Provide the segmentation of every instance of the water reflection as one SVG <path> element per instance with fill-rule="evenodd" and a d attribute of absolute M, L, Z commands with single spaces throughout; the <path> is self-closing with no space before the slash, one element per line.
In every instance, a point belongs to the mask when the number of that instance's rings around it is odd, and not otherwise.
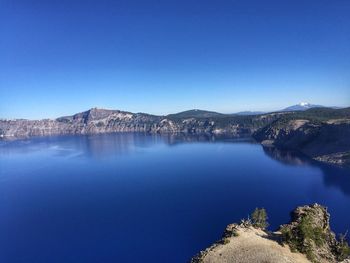
<path fill-rule="evenodd" d="M 27 139 L 12 141 L 0 141 L 0 156 L 8 156 L 12 154 L 27 154 L 45 150 L 51 150 L 55 156 L 60 156 L 83 155 L 91 157 L 101 158 L 113 155 L 114 156 L 129 154 L 140 148 L 145 148 L 152 147 L 157 144 L 176 145 L 186 143 L 211 142 L 240 142 L 255 143 L 253 139 L 249 137 L 239 138 L 233 136 L 202 134 L 198 135 L 184 134 L 161 134 L 127 133 L 116 133 L 114 134 L 84 135 L 50 137 L 38 137 Z"/>
<path fill-rule="evenodd" d="M 148 148 L 163 141 L 157 136 L 149 135 L 151 136 L 145 136 L 144 134 L 132 133 L 126 133 L 124 134 L 108 134 L 102 135 L 82 136 L 82 144 L 80 148 L 83 153 L 95 158 L 101 158 L 113 155 L 114 156 L 118 156 L 128 154 L 134 152 L 139 148 Z"/>
<path fill-rule="evenodd" d="M 349 196 L 350 196 L 350 169 L 346 168 L 335 167 L 327 165 L 320 164 L 320 166 L 322 170 L 324 175 L 323 180 L 325 185 L 329 187 L 335 187 L 339 189 L 345 194 Z"/>
<path fill-rule="evenodd" d="M 133 152 L 137 148 L 143 148 L 151 146 L 158 143 L 163 142 L 162 138 L 156 135 L 148 135 L 133 133 L 125 133 L 121 134 L 82 135 L 51 137 L 39 137 L 28 139 L 13 141 L 0 141 L 0 156 L 9 156 L 15 154 L 27 154 L 45 151 L 51 151 L 55 156 L 59 155 L 63 156 L 78 155 L 84 155 L 90 157 L 96 157 L 101 158 L 112 155 L 123 155 Z"/>
<path fill-rule="evenodd" d="M 215 134 L 217 135 L 211 134 L 195 134 L 197 135 L 191 134 L 178 133 L 176 134 L 169 134 L 161 135 L 161 136 L 166 144 L 170 145 L 174 145 L 186 143 L 210 142 L 214 143 L 215 142 L 226 142 L 237 143 L 241 142 L 252 143 L 257 143 L 250 137 L 242 137 L 232 136 L 221 134 Z"/>
<path fill-rule="evenodd" d="M 271 158 L 280 162 L 287 165 L 311 165 L 311 160 L 305 156 L 301 154 L 294 151 L 292 151 L 282 150 L 275 147 L 263 147 L 263 150 L 265 154 Z"/>
<path fill-rule="evenodd" d="M 335 187 L 341 190 L 345 194 L 350 196 L 350 169 L 321 163 L 313 160 L 301 154 L 296 152 L 283 150 L 273 147 L 263 147 L 264 153 L 271 158 L 280 162 L 284 164 L 291 165 L 304 165 L 313 166 L 318 168 L 322 171 L 323 175 L 323 182 L 325 186 L 330 187 Z"/>
<path fill-rule="evenodd" d="M 42 137 L 13 141 L 0 141 L 0 157 L 11 157 L 11 155 L 41 153 L 46 155 L 50 154 L 54 156 L 72 157 L 81 156 L 91 157 L 96 159 L 114 156 L 120 156 L 132 153 L 141 149 L 153 147 L 157 145 L 168 145 L 170 146 L 188 143 L 208 142 L 213 143 L 217 142 L 234 143 L 255 143 L 250 137 L 239 138 L 232 136 L 203 134 L 199 135 L 181 134 L 165 134 L 161 135 L 157 134 L 129 133 L 118 133 L 116 134 L 105 134 L 99 135 L 77 136 Z M 350 195 L 350 169 L 346 168 L 341 168 L 319 163 L 311 159 L 296 152 L 282 150 L 274 147 L 263 147 L 264 154 L 271 158 L 286 165 L 299 166 L 311 166 L 319 168 L 323 174 L 323 182 L 325 186 L 339 188 L 345 195 Z"/>

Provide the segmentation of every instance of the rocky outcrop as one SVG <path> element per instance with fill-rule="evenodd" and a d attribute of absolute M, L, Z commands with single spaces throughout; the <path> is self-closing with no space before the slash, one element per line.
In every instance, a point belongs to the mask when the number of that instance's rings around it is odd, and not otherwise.
<path fill-rule="evenodd" d="M 263 262 L 276 263 L 310 263 L 306 256 L 300 253 L 292 253 L 288 247 L 280 245 L 279 243 L 269 238 L 269 234 L 262 230 L 254 227 L 241 224 L 232 224 L 227 227 L 223 238 L 219 241 L 197 255 L 191 259 L 191 263 L 259 263 Z"/>
<path fill-rule="evenodd" d="M 261 129 L 254 133 L 253 137 L 266 146 L 274 146 L 279 148 L 298 151 L 316 160 L 329 163 L 341 165 L 350 165 L 350 115 L 349 119 L 335 120 L 330 120 L 322 122 L 317 122 L 303 119 L 279 120 Z"/>
<path fill-rule="evenodd" d="M 307 255 L 308 259 L 313 262 L 340 262 L 349 257 L 350 249 L 346 241 L 342 239 L 338 241 L 334 233 L 331 231 L 329 223 L 330 217 L 329 213 L 327 212 L 327 208 L 317 204 L 309 206 L 304 206 L 296 208 L 292 213 L 292 219 L 290 223 L 280 227 L 280 231 L 282 234 L 282 240 L 290 246 L 293 251 L 298 251 Z"/>
<path fill-rule="evenodd" d="M 316 156 L 313 158 L 318 161 L 332 164 L 342 166 L 348 166 L 350 163 L 350 151 L 345 151 L 347 152 L 339 152 Z"/>
<path fill-rule="evenodd" d="M 292 213 L 292 218 L 290 223 L 281 226 L 279 231 L 271 233 L 255 227 L 249 221 L 245 220 L 238 224 L 231 224 L 227 226 L 221 240 L 199 253 L 191 259 L 192 263 L 206 262 L 215 263 L 225 262 L 226 263 L 243 263 L 274 262 L 278 263 L 303 262 L 317 262 L 322 263 L 349 262 L 350 248 L 344 239 L 337 240 L 334 233 L 331 231 L 329 223 L 330 217 L 326 208 L 317 204 L 313 205 L 298 207 Z"/>

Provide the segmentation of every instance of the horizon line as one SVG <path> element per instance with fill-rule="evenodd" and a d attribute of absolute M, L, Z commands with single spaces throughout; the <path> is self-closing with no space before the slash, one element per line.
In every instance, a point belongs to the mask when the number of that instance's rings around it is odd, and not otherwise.
<path fill-rule="evenodd" d="M 113 111 L 117 111 L 135 114 L 146 114 L 161 117 L 166 117 L 166 116 L 178 114 L 189 111 L 202 111 L 220 114 L 225 115 L 237 115 L 241 113 L 247 113 L 251 112 L 251 115 L 259 115 L 277 112 L 281 112 L 290 107 L 300 105 L 306 102 L 303 102 L 296 104 L 277 110 L 264 111 L 256 110 L 244 110 L 230 113 L 226 113 L 213 110 L 210 110 L 195 108 L 179 111 L 174 113 L 162 114 L 154 114 L 142 111 L 138 111 L 138 112 L 119 109 L 106 107 L 99 107 L 95 106 L 83 111 L 79 111 L 75 113 L 66 115 L 62 115 L 57 117 L 32 118 L 21 118 L 11 117 L 13 118 L 5 117 L 0 117 L 0 120 L 55 120 L 59 118 L 73 116 L 77 114 L 86 112 L 90 111 L 94 109 L 103 110 Z M 317 108 L 321 108 L 340 109 L 349 108 L 350 105 L 346 106 L 327 106 L 308 103 L 308 104 L 316 106 L 308 109 Z M 297 109 L 293 112 L 298 111 Z M 245 114 L 248 115 L 250 114 Z"/>

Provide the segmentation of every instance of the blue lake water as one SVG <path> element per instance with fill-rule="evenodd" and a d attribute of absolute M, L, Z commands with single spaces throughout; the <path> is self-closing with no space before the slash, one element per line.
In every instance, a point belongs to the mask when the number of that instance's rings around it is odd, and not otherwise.
<path fill-rule="evenodd" d="M 226 225 L 244 218 L 256 207 L 263 207 L 267 209 L 272 230 L 289 220 L 289 212 L 298 205 L 317 202 L 329 207 L 332 228 L 337 232 L 344 232 L 350 228 L 350 171 L 319 164 L 297 155 L 269 148 L 265 149 L 249 140 L 206 137 L 156 136 L 137 134 L 110 134 L 112 135 L 48 137 L 0 143 L 0 263 L 29 263 L 128 262 L 186 262 L 200 250 L 219 239 Z"/>

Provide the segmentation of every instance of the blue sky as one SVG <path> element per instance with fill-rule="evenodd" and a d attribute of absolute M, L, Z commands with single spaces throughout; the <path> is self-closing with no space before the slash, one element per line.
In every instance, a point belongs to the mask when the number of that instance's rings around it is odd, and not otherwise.
<path fill-rule="evenodd" d="M 0 118 L 50 118 L 74 113 L 94 107 L 110 108 L 157 114 L 166 114 L 194 108 L 213 110 L 227 113 L 248 110 L 276 110 L 302 101 L 331 106 L 350 106 L 350 0 L 270 1 L 253 0 L 209 1 L 204 0 L 168 1 L 138 1 L 44 0 L 40 1 L 22 0 L 0 0 Z"/>

